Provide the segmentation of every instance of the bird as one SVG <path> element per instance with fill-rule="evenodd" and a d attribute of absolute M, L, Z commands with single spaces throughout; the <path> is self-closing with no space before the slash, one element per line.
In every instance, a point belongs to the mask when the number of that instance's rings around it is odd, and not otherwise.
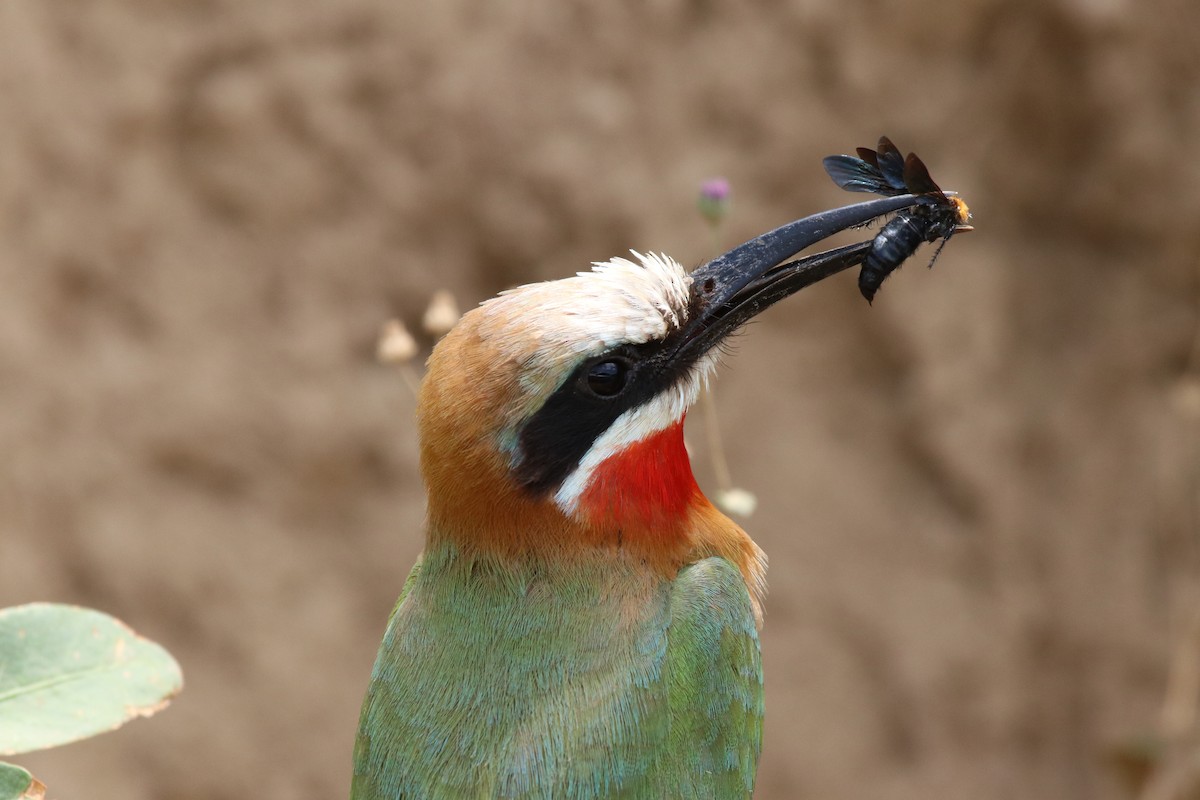
<path fill-rule="evenodd" d="M 437 343 L 428 360 L 418 399 L 420 466 L 427 497 L 425 545 L 388 620 L 363 704 L 353 754 L 352 800 L 695 798 L 726 800 L 752 796 L 762 741 L 764 701 L 760 643 L 767 557 L 749 535 L 705 498 L 692 472 L 682 433 L 685 415 L 717 365 L 722 343 L 751 317 L 805 286 L 861 262 L 871 245 L 865 241 L 789 261 L 802 250 L 839 231 L 915 204 L 917 197 L 902 194 L 795 219 L 689 271 L 667 255 L 632 252 L 569 277 L 512 288 L 472 309 Z"/>

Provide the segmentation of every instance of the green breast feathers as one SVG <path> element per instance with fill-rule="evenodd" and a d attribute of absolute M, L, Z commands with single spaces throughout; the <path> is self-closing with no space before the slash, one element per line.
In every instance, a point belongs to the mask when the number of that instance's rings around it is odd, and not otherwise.
<path fill-rule="evenodd" d="M 740 571 L 722 559 L 710 558 L 686 567 L 670 582 L 611 554 L 583 563 L 515 569 L 461 558 L 449 546 L 424 558 L 413 571 L 389 623 L 363 707 L 356 749 L 352 800 L 467 798 L 534 798 L 588 800 L 603 798 L 749 798 L 760 751 L 763 707 L 761 656 L 750 599 Z"/>

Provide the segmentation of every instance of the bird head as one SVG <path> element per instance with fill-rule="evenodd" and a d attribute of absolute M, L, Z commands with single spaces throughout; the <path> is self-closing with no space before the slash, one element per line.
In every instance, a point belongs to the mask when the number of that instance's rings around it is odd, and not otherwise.
<path fill-rule="evenodd" d="M 775 302 L 822 277 L 861 260 L 868 242 L 781 264 L 800 250 L 842 229 L 916 202 L 907 195 L 868 202 L 798 220 L 746 243 L 690 272 L 665 255 L 633 253 L 633 259 L 615 258 L 572 277 L 513 288 L 469 311 L 434 349 L 422 387 L 418 411 L 422 470 L 428 492 L 430 541 L 448 539 L 461 549 L 510 558 L 561 554 L 602 547 L 625 548 L 668 572 L 697 557 L 720 554 L 739 566 L 756 595 L 761 588 L 766 559 L 745 533 L 709 503 L 694 480 L 683 440 L 683 419 L 716 365 L 718 346 L 740 325 Z"/>

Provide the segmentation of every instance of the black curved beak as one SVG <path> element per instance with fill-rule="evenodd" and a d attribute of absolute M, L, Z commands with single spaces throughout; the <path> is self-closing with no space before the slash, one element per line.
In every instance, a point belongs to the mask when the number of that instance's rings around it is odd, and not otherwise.
<path fill-rule="evenodd" d="M 845 229 L 864 225 L 876 218 L 918 204 L 918 195 L 905 194 L 846 206 L 796 220 L 742 244 L 692 271 L 692 313 L 684 328 L 682 350 L 690 350 L 697 356 L 707 350 L 746 321 L 775 303 L 816 282 L 862 262 L 872 245 L 869 240 L 790 261 L 799 252 Z"/>

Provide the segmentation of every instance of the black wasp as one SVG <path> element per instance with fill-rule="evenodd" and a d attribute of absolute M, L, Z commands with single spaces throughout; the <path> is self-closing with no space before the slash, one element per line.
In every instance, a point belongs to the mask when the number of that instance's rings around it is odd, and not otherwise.
<path fill-rule="evenodd" d="M 832 155 L 823 160 L 825 170 L 839 187 L 848 191 L 868 192 L 886 196 L 894 196 L 909 193 L 921 196 L 918 204 L 900 212 L 880 229 L 864 259 L 859 278 L 859 290 L 870 303 L 885 278 L 913 254 L 921 243 L 943 240 L 930 262 L 931 267 L 950 237 L 956 232 L 972 230 L 968 223 L 970 215 L 967 205 L 955 195 L 946 195 L 932 179 L 922 160 L 914 152 L 905 157 L 886 136 L 881 136 L 876 152 L 866 148 L 855 148 L 858 156 Z"/>

